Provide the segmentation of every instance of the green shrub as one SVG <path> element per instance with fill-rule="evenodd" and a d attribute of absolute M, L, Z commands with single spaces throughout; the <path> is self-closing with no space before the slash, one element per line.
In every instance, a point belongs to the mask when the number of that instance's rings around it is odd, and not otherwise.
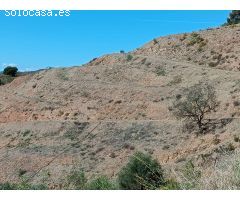
<path fill-rule="evenodd" d="M 192 33 L 190 37 L 190 40 L 187 45 L 190 46 L 192 46 L 196 44 L 200 44 L 200 43 L 204 42 L 204 40 L 200 35 L 196 33 Z"/>
<path fill-rule="evenodd" d="M 182 37 L 181 36 L 180 41 L 184 41 L 187 37 L 187 34 L 185 32 Z"/>
<path fill-rule="evenodd" d="M 27 171 L 23 169 L 19 169 L 18 173 L 19 177 L 20 177 L 27 173 Z"/>
<path fill-rule="evenodd" d="M 155 73 L 159 76 L 165 76 L 166 75 L 166 71 L 165 70 L 163 67 L 158 66 L 155 71 Z"/>
<path fill-rule="evenodd" d="M 8 182 L 6 183 L 1 183 L 0 186 L 0 190 L 15 190 L 17 188 L 16 185 L 17 184 L 11 184 Z"/>
<path fill-rule="evenodd" d="M 115 184 L 112 183 L 107 177 L 103 176 L 100 177 L 91 181 L 89 181 L 91 182 L 87 184 L 86 189 L 91 190 L 112 190 L 117 189 Z"/>
<path fill-rule="evenodd" d="M 5 68 L 3 72 L 4 75 L 8 75 L 14 77 L 16 76 L 18 69 L 17 67 L 16 67 L 9 66 Z"/>
<path fill-rule="evenodd" d="M 24 182 L 20 183 L 16 184 L 18 183 L 11 183 L 7 182 L 5 183 L 0 183 L 0 190 L 46 190 L 48 189 L 47 186 L 42 184 L 38 185 L 32 185 L 28 183 Z"/>
<path fill-rule="evenodd" d="M 218 64 L 218 62 L 210 62 L 208 65 L 211 67 L 216 67 Z"/>
<path fill-rule="evenodd" d="M 131 61 L 133 58 L 134 57 L 130 54 L 128 54 L 127 57 L 127 61 Z"/>
<path fill-rule="evenodd" d="M 72 171 L 68 177 L 67 180 L 67 188 L 74 189 L 84 189 L 86 185 L 87 181 L 87 180 L 83 171 L 79 170 L 81 171 Z"/>
<path fill-rule="evenodd" d="M 159 189 L 161 185 L 162 186 L 166 184 L 165 183 L 163 175 L 163 171 L 160 165 L 157 161 L 152 159 L 149 155 L 144 154 L 140 152 L 136 152 L 130 159 L 128 163 L 125 167 L 124 166 L 118 175 L 118 181 L 120 188 L 121 189 L 134 190 L 155 189 Z"/>
<path fill-rule="evenodd" d="M 240 140 L 239 136 L 235 135 L 234 136 L 234 141 L 236 142 L 240 142 Z"/>
<path fill-rule="evenodd" d="M 161 190 L 180 190 L 181 189 L 181 185 L 177 182 L 173 180 L 171 180 L 171 179 L 167 181 L 165 185 L 160 187 Z"/>
<path fill-rule="evenodd" d="M 158 43 L 157 39 L 155 37 L 153 40 L 154 45 Z"/>

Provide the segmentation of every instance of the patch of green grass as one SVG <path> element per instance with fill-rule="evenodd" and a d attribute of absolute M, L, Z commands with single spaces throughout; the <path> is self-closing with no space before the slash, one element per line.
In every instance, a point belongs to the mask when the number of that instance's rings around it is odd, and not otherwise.
<path fill-rule="evenodd" d="M 68 175 L 67 180 L 66 187 L 70 189 L 84 189 L 86 185 L 87 181 L 87 178 L 86 178 L 84 173 L 83 170 L 74 170 Z"/>
<path fill-rule="evenodd" d="M 20 183 L 16 184 L 18 183 L 11 183 L 7 182 L 5 183 L 0 183 L 0 190 L 46 190 L 49 188 L 46 185 L 42 184 L 37 185 L 33 185 L 29 183 L 25 182 Z"/>
<path fill-rule="evenodd" d="M 85 189 L 90 190 L 113 190 L 117 189 L 116 183 L 115 185 L 111 180 L 110 180 L 106 177 L 104 176 L 100 176 L 102 177 L 99 177 L 91 181 L 86 185 Z"/>

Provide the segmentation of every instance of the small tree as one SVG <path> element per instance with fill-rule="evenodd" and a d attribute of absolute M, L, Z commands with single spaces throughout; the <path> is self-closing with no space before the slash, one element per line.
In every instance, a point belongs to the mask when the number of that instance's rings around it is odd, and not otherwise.
<path fill-rule="evenodd" d="M 157 44 L 158 42 L 156 38 L 154 38 L 153 41 L 154 44 Z"/>
<path fill-rule="evenodd" d="M 14 77 L 16 76 L 18 69 L 17 67 L 16 67 L 9 66 L 5 68 L 3 72 L 3 74 L 8 75 Z"/>
<path fill-rule="evenodd" d="M 184 91 L 183 98 L 175 100 L 173 104 L 173 111 L 174 115 L 178 118 L 182 118 L 192 123 L 197 125 L 200 132 L 201 133 L 203 133 L 205 126 L 208 122 L 207 120 L 206 122 L 206 114 L 210 113 L 215 110 L 218 105 L 216 98 L 216 92 L 213 86 L 207 83 L 203 83 L 201 82 L 189 88 L 188 88 Z"/>
<path fill-rule="evenodd" d="M 134 190 L 155 189 L 159 189 L 161 185 L 162 186 L 166 184 L 163 177 L 163 173 L 162 169 L 160 165 L 157 161 L 152 159 L 149 155 L 144 154 L 140 152 L 136 152 L 130 159 L 127 165 L 124 167 L 122 169 L 118 175 L 118 182 L 121 189 Z"/>
<path fill-rule="evenodd" d="M 229 25 L 236 24 L 240 23 L 240 10 L 233 10 L 230 14 L 227 20 L 227 23 L 224 25 Z"/>

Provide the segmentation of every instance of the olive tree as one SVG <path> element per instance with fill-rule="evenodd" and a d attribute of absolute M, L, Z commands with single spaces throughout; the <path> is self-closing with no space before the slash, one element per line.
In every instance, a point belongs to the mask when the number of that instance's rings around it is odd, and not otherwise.
<path fill-rule="evenodd" d="M 227 25 L 237 24 L 240 23 L 240 10 L 233 10 L 230 14 L 227 20 L 226 26 Z"/>
<path fill-rule="evenodd" d="M 4 75 L 8 75 L 14 77 L 16 76 L 18 69 L 17 67 L 16 67 L 9 66 L 5 68 L 3 72 Z"/>
<path fill-rule="evenodd" d="M 198 127 L 200 133 L 203 133 L 205 126 L 208 122 L 208 120 L 206 120 L 206 115 L 212 112 L 213 111 L 215 111 L 218 105 L 216 97 L 216 92 L 213 86 L 206 82 L 205 83 L 201 82 L 198 83 L 188 88 L 183 91 L 183 94 L 181 99 L 176 99 L 173 103 L 173 113 L 177 118 L 181 118 L 187 120 L 187 123 L 188 122 L 192 123 Z"/>

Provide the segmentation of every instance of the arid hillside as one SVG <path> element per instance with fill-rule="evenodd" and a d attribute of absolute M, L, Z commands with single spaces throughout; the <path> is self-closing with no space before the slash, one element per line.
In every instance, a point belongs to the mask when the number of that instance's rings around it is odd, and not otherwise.
<path fill-rule="evenodd" d="M 155 158 L 167 169 L 176 167 L 191 159 L 199 166 L 204 167 L 216 162 L 225 152 L 231 152 L 240 147 L 240 143 L 236 138 L 240 137 L 240 41 L 240 26 L 235 25 L 196 32 L 169 36 L 157 38 L 132 52 L 106 55 L 79 67 L 43 70 L 33 74 L 17 77 L 10 83 L 0 87 L 0 182 L 12 181 L 17 182 L 21 180 L 21 171 L 31 182 L 39 182 L 44 181 L 54 188 L 61 188 L 61 182 L 74 167 L 82 168 L 90 178 L 100 174 L 115 177 L 119 170 L 127 161 L 129 156 L 138 151 L 148 152 Z M 172 102 L 182 94 L 182 90 L 207 79 L 216 89 L 219 105 L 216 111 L 208 117 L 216 120 L 215 128 L 205 134 L 198 136 L 182 130 L 183 123 L 174 117 L 171 111 Z"/>

